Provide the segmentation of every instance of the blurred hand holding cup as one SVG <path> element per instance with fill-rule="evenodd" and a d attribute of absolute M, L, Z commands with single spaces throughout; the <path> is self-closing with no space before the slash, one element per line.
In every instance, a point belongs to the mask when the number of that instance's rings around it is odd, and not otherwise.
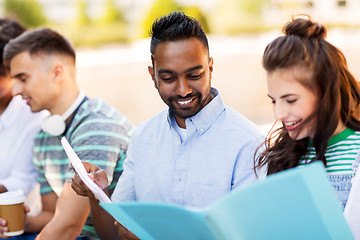
<path fill-rule="evenodd" d="M 7 221 L 8 232 L 2 233 L 6 236 L 14 236 L 22 234 L 24 231 L 24 219 L 25 221 L 24 203 L 26 198 L 24 194 L 20 189 L 16 191 L 11 191 L 5 192 L 0 194 L 0 217 Z"/>

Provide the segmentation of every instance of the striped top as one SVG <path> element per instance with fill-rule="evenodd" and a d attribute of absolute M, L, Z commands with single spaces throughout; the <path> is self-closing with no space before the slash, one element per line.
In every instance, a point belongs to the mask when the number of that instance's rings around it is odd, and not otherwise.
<path fill-rule="evenodd" d="M 88 99 L 79 108 L 65 135 L 70 144 L 81 160 L 91 162 L 106 171 L 110 185 L 109 188 L 111 194 L 123 170 L 122 165 L 124 160 L 133 126 L 120 112 L 100 99 Z M 42 131 L 35 136 L 34 149 L 34 156 L 33 160 L 38 173 L 38 180 L 40 184 L 40 192 L 42 195 L 53 192 L 60 196 L 65 182 L 71 182 L 74 172 L 63 148 L 59 137 L 52 136 Z M 91 223 L 91 218 L 88 218 L 81 236 L 86 236 L 90 239 L 98 239 L 94 228 Z"/>
<path fill-rule="evenodd" d="M 354 173 L 353 165 L 360 148 L 360 131 L 355 131 L 348 128 L 340 133 L 334 136 L 329 140 L 327 150 L 326 148 L 325 156 L 327 164 L 326 169 L 329 175 L 339 174 L 344 175 L 353 175 Z M 313 147 L 312 141 L 310 141 L 306 155 L 302 156 L 300 159 L 299 166 L 304 165 L 312 160 L 316 156 L 314 145 Z"/>

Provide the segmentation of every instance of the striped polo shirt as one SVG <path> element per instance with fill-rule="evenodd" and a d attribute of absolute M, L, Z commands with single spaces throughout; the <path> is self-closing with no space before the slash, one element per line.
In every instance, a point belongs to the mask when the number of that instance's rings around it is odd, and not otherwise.
<path fill-rule="evenodd" d="M 326 161 L 327 163 L 326 170 L 329 175 L 339 174 L 344 175 L 350 175 L 354 174 L 353 164 L 354 164 L 356 157 L 359 152 L 360 144 L 360 131 L 355 131 L 348 128 L 340 133 L 330 138 L 325 154 Z M 312 141 L 309 141 L 309 145 L 307 150 L 307 154 L 301 157 L 299 164 L 300 166 L 310 162 L 316 155 L 315 149 L 313 145 Z"/>
<path fill-rule="evenodd" d="M 128 119 L 113 107 L 98 98 L 96 99 L 89 99 L 80 106 L 65 134 L 65 136 L 81 160 L 91 162 L 106 171 L 110 185 L 109 190 L 111 194 L 123 169 L 122 164 L 125 158 L 130 136 L 133 130 L 133 126 Z M 63 148 L 59 137 L 52 136 L 42 131 L 37 134 L 34 144 L 34 156 L 33 160 L 38 173 L 38 180 L 40 184 L 40 192 L 42 195 L 53 192 L 60 196 L 63 186 L 66 181 L 71 182 L 74 172 Z M 91 219 L 89 216 L 80 236 L 86 236 L 90 239 L 98 239 L 94 228 L 91 223 Z"/>

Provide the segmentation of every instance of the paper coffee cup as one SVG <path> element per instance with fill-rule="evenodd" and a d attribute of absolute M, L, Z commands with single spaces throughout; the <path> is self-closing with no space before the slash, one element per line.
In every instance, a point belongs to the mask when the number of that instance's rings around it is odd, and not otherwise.
<path fill-rule="evenodd" d="M 13 191 L 5 192 L 0 194 L 0 217 L 7 221 L 8 232 L 2 233 L 7 236 L 14 236 L 22 234 L 24 231 L 24 221 L 25 215 L 24 210 L 25 194 L 20 190 Z"/>

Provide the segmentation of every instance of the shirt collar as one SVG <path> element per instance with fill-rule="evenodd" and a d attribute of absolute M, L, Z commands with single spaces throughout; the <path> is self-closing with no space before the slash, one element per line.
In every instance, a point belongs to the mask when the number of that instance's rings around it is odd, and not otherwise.
<path fill-rule="evenodd" d="M 193 123 L 199 134 L 201 134 L 205 132 L 217 118 L 225 108 L 225 106 L 219 93 L 217 89 L 213 88 L 211 88 L 210 93 L 214 95 L 214 98 L 202 109 L 195 115 L 186 119 L 186 125 Z M 172 126 L 171 121 L 171 117 L 173 113 L 169 108 L 167 115 L 167 121 L 169 125 L 170 129 Z"/>
<path fill-rule="evenodd" d="M 346 129 L 336 135 L 331 137 L 328 141 L 328 142 L 327 146 L 331 146 L 341 141 L 342 141 L 346 140 L 349 136 L 354 134 L 355 132 L 356 131 L 349 128 L 346 128 Z M 309 138 L 308 144 L 310 145 L 308 146 L 314 147 L 314 145 L 313 141 Z"/>

